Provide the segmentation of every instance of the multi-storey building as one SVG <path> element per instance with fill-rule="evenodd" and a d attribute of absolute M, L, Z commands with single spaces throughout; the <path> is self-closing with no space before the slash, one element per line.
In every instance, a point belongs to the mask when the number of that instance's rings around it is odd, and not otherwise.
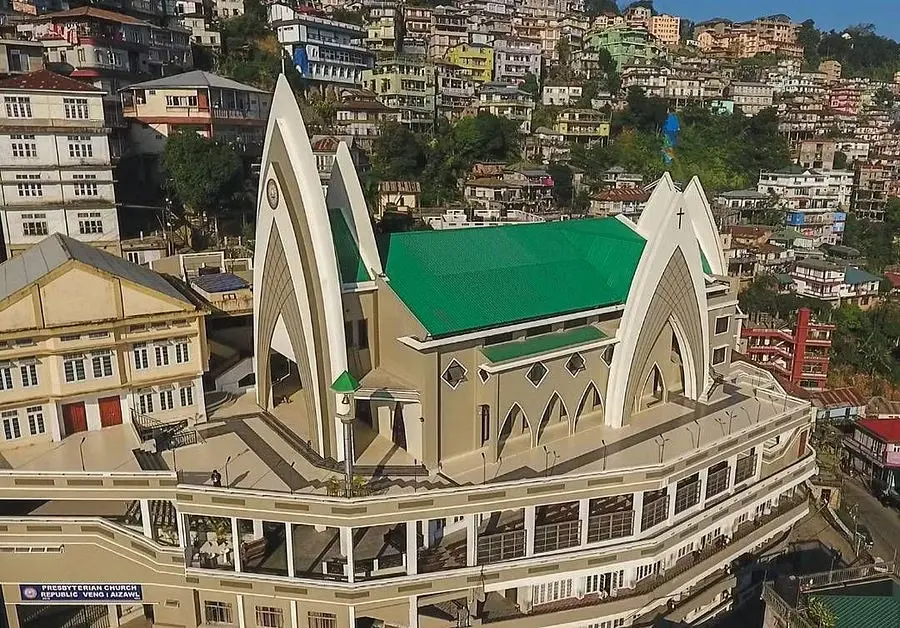
<path fill-rule="evenodd" d="M 594 216 L 607 217 L 622 214 L 633 220 L 639 217 L 651 195 L 638 185 L 630 187 L 614 187 L 599 191 L 590 197 L 589 213 Z"/>
<path fill-rule="evenodd" d="M 212 28 L 212 17 L 211 8 L 203 2 L 198 0 L 177 0 L 175 4 L 175 13 L 178 17 L 178 22 L 191 32 L 191 42 L 215 49 L 220 48 L 221 42 L 220 33 Z"/>
<path fill-rule="evenodd" d="M 520 131 L 526 134 L 530 133 L 532 116 L 535 105 L 531 94 L 520 89 L 514 85 L 493 82 L 481 85 L 476 90 L 477 101 L 475 105 L 479 112 L 484 111 L 493 115 L 518 122 Z"/>
<path fill-rule="evenodd" d="M 522 83 L 529 74 L 533 75 L 539 79 L 542 67 L 542 53 L 540 45 L 537 43 L 519 39 L 498 39 L 493 43 L 494 57 L 494 82 L 517 86 Z"/>
<path fill-rule="evenodd" d="M 622 89 L 626 92 L 633 87 L 640 87 L 648 97 L 666 98 L 666 90 L 670 76 L 673 72 L 672 68 L 656 63 L 636 63 L 628 64 L 621 73 Z"/>
<path fill-rule="evenodd" d="M 367 151 L 372 151 L 374 140 L 380 135 L 383 125 L 387 122 L 401 122 L 401 112 L 384 105 L 374 98 L 368 99 L 355 98 L 345 100 L 335 106 L 335 124 L 342 134 L 353 136 L 361 147 Z"/>
<path fill-rule="evenodd" d="M 432 20 L 428 46 L 428 56 L 433 59 L 444 59 L 450 49 L 469 41 L 467 26 L 469 16 L 467 12 L 450 6 L 438 6 L 433 9 L 431 14 Z"/>
<path fill-rule="evenodd" d="M 557 114 L 554 130 L 570 142 L 592 143 L 597 142 L 605 144 L 609 137 L 610 131 L 611 115 L 594 109 L 564 109 Z"/>
<path fill-rule="evenodd" d="M 836 326 L 813 321 L 811 311 L 807 308 L 800 308 L 797 312 L 793 328 L 772 328 L 761 324 L 745 322 L 741 329 L 741 345 L 745 347 L 744 353 L 754 362 L 789 381 L 793 385 L 812 391 L 818 391 L 824 389 L 829 367 L 832 337 Z"/>
<path fill-rule="evenodd" d="M 878 303 L 879 285 L 882 278 L 851 266 L 844 266 L 818 259 L 806 259 L 797 262 L 790 274 L 793 284 L 793 290 L 798 294 L 815 298 L 828 302 L 834 307 L 846 304 L 856 305 L 862 309 L 869 309 Z"/>
<path fill-rule="evenodd" d="M 737 330 L 735 299 L 703 193 L 696 179 L 681 194 L 666 176 L 635 225 L 611 218 L 385 234 L 378 245 L 347 151 L 340 148 L 327 196 L 321 195 L 311 149 L 294 97 L 284 79 L 277 88 L 262 167 L 254 265 L 254 392 L 209 414 L 198 444 L 177 449 L 158 436 L 156 453 L 141 450 L 129 426 L 111 426 L 9 456 L 0 480 L 5 499 L 0 542 L 17 550 L 0 554 L 3 599 L 12 628 L 22 628 L 47 598 L 91 587 L 95 615 L 196 626 L 217 623 L 324 628 L 385 624 L 407 628 L 494 623 L 497 628 L 634 624 L 656 618 L 702 618 L 730 605 L 726 592 L 737 582 L 722 567 L 778 538 L 809 512 L 803 483 L 817 471 L 808 440 L 813 418 L 809 403 L 786 394 L 768 372 L 730 358 Z M 88 500 L 103 500 L 103 505 L 87 511 Z"/>
<path fill-rule="evenodd" d="M 7 30 L 0 24 L 0 77 L 4 78 L 14 75 L 23 74 L 36 71 L 44 68 L 43 47 L 39 42 L 24 40 L 17 36 L 14 30 Z"/>
<path fill-rule="evenodd" d="M 321 90 L 331 87 L 343 87 L 358 86 L 362 84 L 364 71 L 373 67 L 374 53 L 366 48 L 363 41 L 368 33 L 364 27 L 327 18 L 323 14 L 306 9 L 295 8 L 279 1 L 268 5 L 268 20 L 288 56 L 293 60 L 298 72 Z"/>
<path fill-rule="evenodd" d="M 583 88 L 582 84 L 573 84 L 563 81 L 555 81 L 549 80 L 544 83 L 542 90 L 542 104 L 546 106 L 574 106 L 581 99 Z"/>
<path fill-rule="evenodd" d="M 130 123 L 131 149 L 140 154 L 162 154 L 168 135 L 179 130 L 193 130 L 205 137 L 225 140 L 251 154 L 258 154 L 262 149 L 263 132 L 271 102 L 270 94 L 250 86 L 201 70 L 193 71 L 130 85 L 121 93 L 123 114 Z"/>
<path fill-rule="evenodd" d="M 805 140 L 800 143 L 798 165 L 804 169 L 817 170 L 832 170 L 834 166 L 834 160 L 836 149 L 836 145 L 835 141 L 822 138 L 814 140 Z"/>
<path fill-rule="evenodd" d="M 873 221 L 880 222 L 884 220 L 889 194 L 889 186 L 894 174 L 891 167 L 877 159 L 873 159 L 857 163 L 852 211 L 860 218 Z"/>
<path fill-rule="evenodd" d="M 589 50 L 605 49 L 615 62 L 620 73 L 626 64 L 637 61 L 638 62 L 654 61 L 666 57 L 665 53 L 643 28 L 615 27 L 602 30 L 592 30 L 585 35 L 585 48 Z"/>
<path fill-rule="evenodd" d="M 681 17 L 664 14 L 658 14 L 650 17 L 647 26 L 649 33 L 665 46 L 677 46 L 680 42 L 680 37 Z"/>
<path fill-rule="evenodd" d="M 451 63 L 466 69 L 470 71 L 472 80 L 479 84 L 493 81 L 494 65 L 494 51 L 492 47 L 485 44 L 463 43 L 450 48 L 447 53 L 447 60 Z"/>
<path fill-rule="evenodd" d="M 826 59 L 819 64 L 818 69 L 825 77 L 826 83 L 834 83 L 839 81 L 842 76 L 842 64 L 836 60 L 832 59 Z"/>
<path fill-rule="evenodd" d="M 759 192 L 775 196 L 774 202 L 786 211 L 786 223 L 801 232 L 811 247 L 815 248 L 823 244 L 838 244 L 841 240 L 853 189 L 853 172 L 841 170 L 814 170 L 793 166 L 781 170 L 770 172 L 761 172 L 757 188 Z"/>
<path fill-rule="evenodd" d="M 400 112 L 400 121 L 415 131 L 425 131 L 431 128 L 434 123 L 436 97 L 436 73 L 434 64 L 419 56 L 410 56 L 396 55 L 389 59 L 379 60 L 371 70 L 366 70 L 363 74 L 364 88 L 375 93 L 381 103 Z"/>
<path fill-rule="evenodd" d="M 900 475 L 900 418 L 864 418 L 856 421 L 853 426 L 853 433 L 844 437 L 843 446 L 847 455 L 846 463 L 849 468 L 865 477 L 875 488 L 896 493 L 897 480 Z"/>
<path fill-rule="evenodd" d="M 774 88 L 766 83 L 748 82 L 732 82 L 727 89 L 727 95 L 742 112 L 747 116 L 753 116 L 764 109 L 772 107 L 774 99 Z"/>
<path fill-rule="evenodd" d="M 852 85 L 839 85 L 831 87 L 828 93 L 828 106 L 833 112 L 850 116 L 857 116 L 860 112 L 862 95 L 860 90 Z"/>
<path fill-rule="evenodd" d="M 370 7 L 368 13 L 368 19 L 366 23 L 367 35 L 364 43 L 368 49 L 378 53 L 394 53 L 398 51 L 402 40 L 403 24 L 400 7 L 389 2 L 380 2 Z"/>
<path fill-rule="evenodd" d="M 53 233 L 61 233 L 117 254 L 121 252 L 107 125 L 104 120 L 103 92 L 90 84 L 44 70 L 0 80 L 0 96 L 5 104 L 0 116 L 0 217 L 5 244 L 6 257 L 17 255 Z"/>
<path fill-rule="evenodd" d="M 0 338 L 0 377 L 3 381 L 0 403 L 3 430 L 0 446 L 8 456 L 58 447 L 68 436 L 70 441 L 107 428 L 122 432 L 126 425 L 165 423 L 189 418 L 191 423 L 206 419 L 201 377 L 207 365 L 203 311 L 159 274 L 60 234 L 54 234 L 17 257 L 0 265 L 5 284 L 0 295 L 2 327 Z M 86 446 L 84 468 L 94 468 L 93 449 Z"/>
<path fill-rule="evenodd" d="M 450 63 L 442 62 L 435 62 L 436 74 L 436 104 L 437 114 L 451 120 L 455 120 L 461 117 L 471 107 L 475 92 L 476 83 L 473 79 L 472 72 L 467 68 Z"/>
<path fill-rule="evenodd" d="M 413 49 L 422 50 L 424 54 L 428 54 L 428 46 L 431 34 L 432 16 L 432 8 L 424 6 L 414 6 L 406 5 L 403 9 L 403 38 L 401 44 L 401 51 L 407 51 Z"/>
<path fill-rule="evenodd" d="M 223 18 L 236 17 L 242 15 L 245 11 L 243 0 L 212 0 L 212 11 L 214 16 Z"/>

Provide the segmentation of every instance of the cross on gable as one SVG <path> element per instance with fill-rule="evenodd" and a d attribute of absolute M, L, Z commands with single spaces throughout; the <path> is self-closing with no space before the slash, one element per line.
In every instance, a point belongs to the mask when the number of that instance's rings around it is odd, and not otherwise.
<path fill-rule="evenodd" d="M 681 229 L 682 225 L 682 221 L 683 217 L 685 214 L 684 210 L 680 206 L 679 210 L 676 215 L 678 216 L 678 228 Z"/>

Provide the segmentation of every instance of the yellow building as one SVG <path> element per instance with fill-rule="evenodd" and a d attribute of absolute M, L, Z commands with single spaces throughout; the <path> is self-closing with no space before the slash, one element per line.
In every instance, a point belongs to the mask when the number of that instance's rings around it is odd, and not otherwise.
<path fill-rule="evenodd" d="M 201 376 L 207 364 L 203 312 L 160 274 L 56 233 L 19 256 L 0 265 L 0 437 L 0 449 L 9 450 L 25 445 L 64 439 L 68 435 L 136 421 L 140 425 L 176 422 L 189 417 L 193 423 L 206 417 Z"/>
<path fill-rule="evenodd" d="M 557 116 L 554 130 L 570 140 L 583 141 L 601 140 L 605 142 L 610 134 L 610 124 L 611 118 L 609 114 L 591 109 L 567 109 L 560 112 Z"/>
<path fill-rule="evenodd" d="M 493 77 L 494 61 L 494 51 L 490 46 L 470 43 L 463 43 L 450 48 L 446 56 L 449 62 L 467 69 L 471 70 L 473 80 L 479 84 L 491 81 Z"/>

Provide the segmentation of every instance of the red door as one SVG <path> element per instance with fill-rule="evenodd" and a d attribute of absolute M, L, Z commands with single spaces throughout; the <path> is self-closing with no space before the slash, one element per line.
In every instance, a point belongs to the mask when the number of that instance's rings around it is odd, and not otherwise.
<path fill-rule="evenodd" d="M 122 424 L 123 420 L 122 417 L 120 400 L 118 396 L 99 398 L 99 408 L 101 423 L 101 427 L 105 427 Z"/>
<path fill-rule="evenodd" d="M 84 402 L 77 402 L 79 403 L 63 404 L 62 408 L 65 433 L 68 435 L 83 431 L 87 431 L 87 420 Z"/>

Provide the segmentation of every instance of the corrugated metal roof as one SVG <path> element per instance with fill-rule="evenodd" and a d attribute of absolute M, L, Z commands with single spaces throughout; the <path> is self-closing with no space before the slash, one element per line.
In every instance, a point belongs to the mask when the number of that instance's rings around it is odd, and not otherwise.
<path fill-rule="evenodd" d="M 191 301 L 158 273 L 64 235 L 57 233 L 46 238 L 20 255 L 0 264 L 0 299 L 4 299 L 35 282 L 70 260 L 75 260 L 107 273 L 148 288 L 189 304 L 194 305 Z"/>
<path fill-rule="evenodd" d="M 617 219 L 588 219 L 452 230 L 424 231 L 386 234 L 379 239 L 379 248 L 391 287 L 432 336 L 441 336 L 624 303 L 646 243 L 643 238 Z"/>
<path fill-rule="evenodd" d="M 206 292 L 210 293 L 231 292 L 238 290 L 249 288 L 249 284 L 241 278 L 231 273 L 221 272 L 222 273 L 201 274 L 192 282 Z"/>
<path fill-rule="evenodd" d="M 200 70 L 195 70 L 130 85 L 123 89 L 127 90 L 136 89 L 191 88 L 205 88 L 209 87 L 259 93 L 267 93 L 262 90 L 221 76 Z"/>
<path fill-rule="evenodd" d="M 900 600 L 893 597 L 885 596 L 826 595 L 825 595 L 816 595 L 835 616 L 835 628 L 895 628 L 900 625 Z"/>
<path fill-rule="evenodd" d="M 545 334 L 521 340 L 483 347 L 482 352 L 489 361 L 493 363 L 503 362 L 528 356 L 560 349 L 573 347 L 605 339 L 607 335 L 597 328 L 592 326 L 578 328 Z"/>
<path fill-rule="evenodd" d="M 43 69 L 37 71 L 0 80 L 0 89 L 5 90 L 42 91 L 88 92 L 100 94 L 105 92 L 91 84 L 62 75 L 48 70 Z"/>

